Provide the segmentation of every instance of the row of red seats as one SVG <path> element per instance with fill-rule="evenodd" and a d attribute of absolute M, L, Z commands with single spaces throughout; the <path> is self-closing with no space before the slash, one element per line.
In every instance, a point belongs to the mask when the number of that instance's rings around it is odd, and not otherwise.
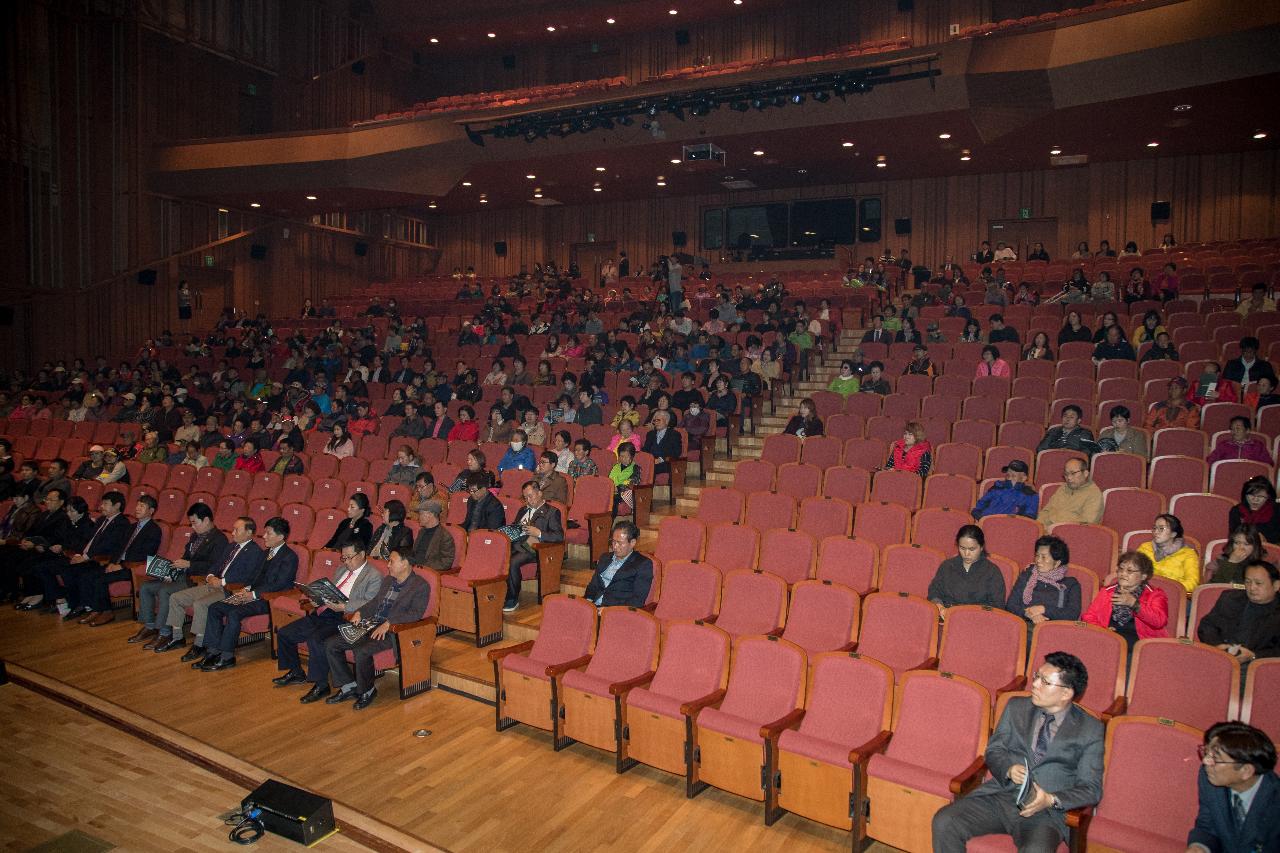
<path fill-rule="evenodd" d="M 1030 26 L 1042 24 L 1067 22 L 1078 16 L 1091 14 L 1105 10 L 1114 10 L 1143 4 L 1147 0 L 1106 0 L 1106 2 L 1095 3 L 1087 6 L 1070 8 L 1057 12 L 1050 12 L 1013 19 L 1004 19 L 1000 21 L 968 26 L 961 29 L 956 38 L 968 38 L 998 34 L 1006 34 Z"/>
<path fill-rule="evenodd" d="M 648 83 L 675 80 L 689 80 L 735 73 L 864 56 L 910 48 L 913 40 L 906 36 L 863 42 L 846 46 L 821 54 L 790 58 L 769 58 L 754 60 L 739 60 L 704 66 L 690 66 L 663 72 L 643 79 L 641 83 Z"/>

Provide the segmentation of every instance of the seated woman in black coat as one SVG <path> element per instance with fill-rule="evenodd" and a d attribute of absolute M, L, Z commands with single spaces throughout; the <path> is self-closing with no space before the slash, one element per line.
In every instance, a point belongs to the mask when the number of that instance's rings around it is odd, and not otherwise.
<path fill-rule="evenodd" d="M 357 492 L 352 495 L 348 502 L 347 517 L 337 527 L 324 548 L 339 551 L 348 544 L 359 542 L 363 550 L 367 552 L 373 530 L 369 517 L 371 509 L 368 497 L 363 493 Z"/>
<path fill-rule="evenodd" d="M 1246 481 L 1242 487 L 1240 502 L 1229 511 L 1228 529 L 1235 530 L 1242 524 L 1253 524 L 1266 541 L 1273 544 L 1280 543 L 1280 509 L 1277 505 L 1277 492 L 1269 477 L 1257 476 Z"/>
<path fill-rule="evenodd" d="M 816 410 L 813 400 L 809 398 L 805 398 L 800 401 L 798 414 L 790 418 L 784 430 L 784 434 L 795 435 L 802 438 L 806 437 L 823 435 L 823 422 L 816 414 Z"/>
<path fill-rule="evenodd" d="M 1027 620 L 1032 627 L 1046 621 L 1055 620 L 1075 621 L 1079 619 L 1082 611 L 1082 599 L 1080 586 L 1077 580 L 1068 576 L 1069 550 L 1067 543 L 1057 536 L 1045 535 L 1036 540 L 1034 562 L 1018 575 L 1006 603 L 1007 610 Z"/>
<path fill-rule="evenodd" d="M 385 503 L 382 510 L 382 524 L 374 531 L 370 540 L 369 557 L 384 560 L 389 558 L 392 551 L 404 552 L 405 548 L 412 550 L 413 534 L 404 523 L 406 508 L 401 500 L 393 499 Z"/>
<path fill-rule="evenodd" d="M 957 556 L 948 558 L 940 564 L 928 590 L 929 599 L 943 608 L 963 605 L 985 605 L 998 608 L 1003 605 L 1005 598 L 1005 582 L 1000 569 L 986 556 L 984 532 L 978 525 L 962 525 L 956 535 Z"/>

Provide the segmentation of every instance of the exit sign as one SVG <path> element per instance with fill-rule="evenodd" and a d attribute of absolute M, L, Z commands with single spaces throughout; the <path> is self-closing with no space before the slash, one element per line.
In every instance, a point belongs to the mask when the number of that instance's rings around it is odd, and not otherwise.
<path fill-rule="evenodd" d="M 1031 212 L 1030 208 L 1019 208 L 1019 218 L 1025 220 L 1031 218 Z"/>
<path fill-rule="evenodd" d="M 215 260 L 213 255 L 204 255 L 204 263 L 207 268 L 213 268 Z"/>

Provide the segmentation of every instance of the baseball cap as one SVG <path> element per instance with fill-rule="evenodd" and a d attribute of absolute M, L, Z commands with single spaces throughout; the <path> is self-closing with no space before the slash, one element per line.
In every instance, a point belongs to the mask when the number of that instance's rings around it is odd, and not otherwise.
<path fill-rule="evenodd" d="M 1005 473 L 1012 471 L 1024 474 L 1029 474 L 1029 467 L 1025 461 L 1015 459 L 1011 461 L 1001 469 Z"/>

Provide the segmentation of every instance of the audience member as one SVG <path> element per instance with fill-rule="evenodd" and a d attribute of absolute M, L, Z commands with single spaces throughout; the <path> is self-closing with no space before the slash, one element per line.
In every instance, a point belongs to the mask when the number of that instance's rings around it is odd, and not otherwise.
<path fill-rule="evenodd" d="M 1103 502 L 1101 489 L 1092 480 L 1088 466 L 1084 460 L 1071 458 L 1063 466 L 1063 483 L 1041 507 L 1036 519 L 1047 529 L 1055 524 L 1064 523 L 1097 524 L 1102 518 Z"/>
<path fill-rule="evenodd" d="M 1234 530 L 1242 524 L 1253 525 L 1267 542 L 1273 544 L 1280 544 L 1280 509 L 1277 505 L 1277 495 L 1275 487 L 1269 477 L 1259 475 L 1249 479 L 1242 486 L 1240 502 L 1229 511 L 1229 529 Z"/>
<path fill-rule="evenodd" d="M 469 533 L 479 530 L 498 530 L 505 525 L 505 512 L 501 503 L 489 490 L 490 479 L 482 471 L 470 471 L 465 476 L 465 489 L 468 496 L 466 501 L 467 509 L 462 524 L 463 529 Z"/>
<path fill-rule="evenodd" d="M 550 544 L 564 542 L 564 527 L 560 510 L 546 501 L 544 493 L 536 479 L 531 479 L 523 485 L 522 494 L 525 505 L 512 522 L 511 529 L 521 531 L 511 542 L 511 552 L 506 595 L 503 606 L 504 613 L 518 609 L 523 565 L 538 562 L 537 545 Z"/>
<path fill-rule="evenodd" d="M 230 541 L 202 584 L 173 592 L 169 597 L 169 609 L 165 620 L 168 630 L 163 633 L 168 637 L 166 642 L 156 647 L 156 651 L 166 651 L 184 646 L 184 628 L 187 607 L 192 609 L 191 628 L 193 639 L 192 648 L 181 659 L 186 662 L 196 661 L 205 657 L 204 637 L 209 608 L 212 604 L 225 598 L 228 590 L 252 583 L 260 570 L 264 557 L 262 549 L 253 541 L 256 525 L 252 518 L 240 517 L 233 524 Z"/>
<path fill-rule="evenodd" d="M 981 497 L 971 513 L 975 520 L 990 515 L 1020 515 L 1035 519 L 1038 512 L 1038 493 L 1031 487 L 1027 485 L 1029 470 L 1026 462 L 1014 459 L 1002 468 L 1006 479 L 995 482 L 987 492 Z"/>
<path fill-rule="evenodd" d="M 922 479 L 927 477 L 932 464 L 931 447 L 922 424 L 912 420 L 905 425 L 903 437 L 894 442 L 882 470 L 903 470 L 918 474 Z"/>
<path fill-rule="evenodd" d="M 1067 404 L 1062 411 L 1061 425 L 1049 428 L 1036 448 L 1036 452 L 1053 449 L 1068 449 L 1082 452 L 1092 456 L 1098 449 L 1092 431 L 1081 424 L 1083 413 L 1081 407 L 1075 404 Z"/>
<path fill-rule="evenodd" d="M 1006 591 L 1002 571 L 986 556 L 984 532 L 976 525 L 968 524 L 960 527 L 955 540 L 958 555 L 946 559 L 939 566 L 928 588 L 928 598 L 936 604 L 944 608 L 962 605 L 982 605 L 998 608 L 1004 607 Z"/>
<path fill-rule="evenodd" d="M 1267 361 L 1258 358 L 1260 343 L 1256 337 L 1246 336 L 1239 341 L 1240 356 L 1228 362 L 1223 372 L 1225 379 L 1238 384 L 1244 392 L 1248 392 L 1248 386 L 1264 376 L 1270 379 L 1274 388 L 1278 382 L 1273 366 Z"/>
<path fill-rule="evenodd" d="M 456 546 L 452 536 L 442 524 L 444 513 L 444 504 L 435 499 L 427 499 L 420 503 L 417 510 L 419 530 L 414 542 L 412 552 L 409 559 L 414 566 L 420 566 L 443 572 L 449 570 L 454 566 L 456 558 Z"/>
<path fill-rule="evenodd" d="M 1046 621 L 1074 621 L 1080 618 L 1082 606 L 1081 588 L 1078 581 L 1068 575 L 1069 551 L 1067 543 L 1057 536 L 1047 535 L 1036 539 L 1034 562 L 1017 575 L 1006 603 L 1006 609 L 1028 621 L 1032 627 Z"/>
<path fill-rule="evenodd" d="M 1176 581 L 1182 585 L 1190 594 L 1201 581 L 1201 563 L 1197 550 L 1184 542 L 1184 530 L 1180 519 L 1171 514 L 1162 514 L 1155 517 L 1152 528 L 1152 540 L 1142 543 L 1138 550 L 1152 560 L 1157 575 Z"/>
<path fill-rule="evenodd" d="M 1119 452 L 1137 455 L 1145 459 L 1148 453 L 1146 433 L 1130 427 L 1131 413 L 1127 406 L 1117 405 L 1111 408 L 1109 412 L 1110 425 L 1100 432 L 1098 442 L 1099 449 L 1104 452 Z"/>
<path fill-rule="evenodd" d="M 1236 460 L 1241 459 L 1261 462 L 1267 465 L 1273 465 L 1273 459 L 1265 441 L 1250 435 L 1251 424 L 1248 418 L 1243 416 L 1231 417 L 1229 434 L 1223 437 L 1205 460 L 1210 465 L 1221 460 Z"/>
<path fill-rule="evenodd" d="M 799 402 L 798 413 L 790 418 L 784 429 L 784 434 L 795 435 L 801 438 L 824 435 L 824 428 L 822 420 L 817 416 L 815 402 L 810 398 L 806 397 Z"/>
<path fill-rule="evenodd" d="M 1012 377 L 1012 370 L 1008 362 L 1003 359 L 998 348 L 992 345 L 983 346 L 980 360 L 975 371 L 975 378 L 981 378 L 985 376 Z"/>
<path fill-rule="evenodd" d="M 1261 535 L 1254 525 L 1245 523 L 1233 528 L 1225 548 L 1216 559 L 1204 567 L 1204 583 L 1221 583 L 1244 584 L 1245 570 L 1253 562 L 1263 559 L 1264 549 Z"/>
<path fill-rule="evenodd" d="M 1149 582 L 1155 571 L 1153 563 L 1146 554 L 1136 551 L 1126 551 L 1119 556 L 1114 574 L 1116 582 L 1103 586 L 1081 617 L 1081 621 L 1111 630 L 1124 638 L 1131 651 L 1138 639 L 1167 636 L 1169 602 L 1163 591 L 1151 586 Z"/>
<path fill-rule="evenodd" d="M 1280 850 L 1280 781 L 1275 773 L 1276 749 L 1270 736 L 1257 728 L 1240 722 L 1228 721 L 1211 726 L 1204 734 L 1204 745 L 1199 749 L 1200 767 L 1197 779 L 1199 805 L 1196 820 L 1188 836 L 1186 853 L 1218 853 Z"/>
<path fill-rule="evenodd" d="M 584 597 L 598 606 L 620 606 L 643 607 L 648 599 L 653 580 L 653 563 L 649 558 L 634 549 L 639 536 L 639 528 L 630 521 L 623 520 L 615 523 L 610 535 L 610 552 L 601 557 L 585 590 Z"/>
<path fill-rule="evenodd" d="M 1226 651 L 1245 666 L 1257 658 L 1280 657 L 1280 599 L 1276 598 L 1280 590 L 1280 570 L 1271 562 L 1259 559 L 1250 562 L 1245 571 L 1244 589 L 1224 591 L 1208 614 L 1201 619 L 1196 635 L 1200 641 Z"/>

